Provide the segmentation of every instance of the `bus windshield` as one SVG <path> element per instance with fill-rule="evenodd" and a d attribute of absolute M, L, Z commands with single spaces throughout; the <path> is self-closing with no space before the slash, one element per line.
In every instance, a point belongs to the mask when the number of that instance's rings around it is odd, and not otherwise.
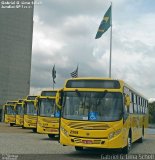
<path fill-rule="evenodd" d="M 6 114 L 12 115 L 16 115 L 15 114 L 14 106 L 7 106 L 6 109 Z"/>
<path fill-rule="evenodd" d="M 58 110 L 55 103 L 55 99 L 41 99 L 40 98 L 38 107 L 39 115 L 42 116 L 51 117 L 55 117 L 55 113 L 59 111 Z"/>
<path fill-rule="evenodd" d="M 75 92 L 64 92 L 63 104 L 63 108 L 62 117 L 68 119 L 77 120 L 81 120 L 100 121 L 116 121 L 121 119 L 122 118 L 123 108 L 123 97 L 121 93 L 111 92 L 81 92 L 77 91 Z"/>
<path fill-rule="evenodd" d="M 25 106 L 25 112 L 24 113 L 28 115 L 37 115 L 37 111 L 35 107 L 34 108 L 34 103 L 32 102 L 27 102 Z"/>
<path fill-rule="evenodd" d="M 23 115 L 23 108 L 21 104 L 17 104 L 16 109 L 16 113 L 19 115 Z"/>

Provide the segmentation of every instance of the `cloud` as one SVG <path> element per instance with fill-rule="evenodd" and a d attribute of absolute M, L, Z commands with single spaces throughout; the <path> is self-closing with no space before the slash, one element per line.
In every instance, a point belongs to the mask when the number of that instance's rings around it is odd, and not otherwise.
<path fill-rule="evenodd" d="M 101 20 L 109 5 L 109 1 L 104 1 L 100 0 L 94 1 L 87 0 L 83 1 L 81 0 L 77 1 L 65 0 L 48 0 L 40 6 L 35 8 L 33 46 L 31 80 L 31 92 L 43 88 L 48 88 L 52 87 L 52 82 L 51 71 L 54 64 L 56 65 L 57 76 L 56 81 L 56 87 L 63 87 L 65 79 L 70 78 L 70 74 L 77 66 L 79 63 L 79 76 L 85 76 L 108 77 L 109 67 L 109 50 L 110 30 L 107 31 L 100 39 L 96 40 L 94 38 Z M 155 67 L 154 66 L 155 58 L 154 54 L 155 46 L 154 42 L 155 40 L 155 33 L 154 29 L 155 21 L 155 12 L 150 4 L 154 0 L 149 0 L 149 2 L 143 1 L 119 0 L 117 1 L 113 1 L 113 26 L 112 71 L 112 77 L 125 80 L 133 87 L 148 97 L 155 97 L 155 89 L 154 84 L 155 78 L 153 75 Z"/>
<path fill-rule="evenodd" d="M 149 101 L 149 103 L 151 103 L 155 102 L 155 98 L 150 98 Z"/>

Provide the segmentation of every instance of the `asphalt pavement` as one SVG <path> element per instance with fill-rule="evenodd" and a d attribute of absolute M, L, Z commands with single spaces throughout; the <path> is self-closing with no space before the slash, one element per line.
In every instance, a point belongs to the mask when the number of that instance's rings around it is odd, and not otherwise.
<path fill-rule="evenodd" d="M 57 159 L 55 160 L 62 159 L 67 160 L 74 159 L 78 160 L 83 159 L 87 160 L 88 159 L 118 159 L 125 158 L 123 157 L 118 157 L 121 156 L 119 152 L 112 150 L 109 151 L 101 149 L 85 149 L 85 150 L 81 152 L 75 151 L 74 147 L 68 146 L 62 146 L 62 145 L 58 143 L 58 138 L 51 139 L 50 140 L 46 134 L 41 134 L 33 133 L 31 129 L 23 129 L 20 127 L 15 126 L 11 127 L 8 124 L 0 123 L 0 159 L 5 160 L 24 160 L 35 159 L 39 160 L 50 159 Z M 153 129 L 148 129 L 144 138 L 144 140 L 142 144 L 138 143 L 134 143 L 132 146 L 132 151 L 131 149 L 130 155 L 131 157 L 125 157 L 127 159 L 131 158 L 132 159 L 137 157 L 133 157 L 131 156 L 134 155 L 142 156 L 139 158 L 144 159 L 142 158 L 147 159 L 147 158 L 151 159 L 150 154 L 152 157 L 155 153 L 155 129 L 151 128 Z M 108 157 L 110 154 L 110 156 L 114 155 L 114 157 Z M 107 155 L 107 157 L 104 156 Z"/>

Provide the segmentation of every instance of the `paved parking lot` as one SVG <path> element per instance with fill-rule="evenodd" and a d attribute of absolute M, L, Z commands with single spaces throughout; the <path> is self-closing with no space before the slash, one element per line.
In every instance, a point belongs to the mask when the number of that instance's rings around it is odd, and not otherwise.
<path fill-rule="evenodd" d="M 117 154 L 117 152 L 110 151 L 110 152 L 105 151 L 97 149 L 86 149 L 85 151 L 79 152 L 75 151 L 74 147 L 67 146 L 63 146 L 58 143 L 58 138 L 53 139 L 53 140 L 49 139 L 47 135 L 40 134 L 34 133 L 29 129 L 23 129 L 20 127 L 15 126 L 11 128 L 8 124 L 0 123 L 0 150 L 1 158 L 4 160 L 6 155 L 13 156 L 13 155 L 18 156 L 18 159 L 26 159 L 24 158 L 31 159 L 54 159 L 67 159 L 65 160 L 72 159 L 86 159 L 84 160 L 91 159 L 101 159 L 101 155 L 102 153 L 107 154 L 111 153 Z M 155 152 L 155 133 L 153 129 L 145 136 L 145 138 L 143 144 L 141 144 L 137 143 L 133 144 L 133 148 L 130 154 L 154 154 Z"/>

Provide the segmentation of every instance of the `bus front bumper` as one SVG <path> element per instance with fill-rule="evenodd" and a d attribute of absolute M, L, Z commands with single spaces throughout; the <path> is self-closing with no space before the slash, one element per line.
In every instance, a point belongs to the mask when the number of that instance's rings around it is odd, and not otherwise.
<path fill-rule="evenodd" d="M 111 139 L 105 138 L 107 139 L 97 138 L 90 138 L 74 137 L 69 136 L 67 137 L 66 135 L 62 134 L 60 134 L 60 143 L 63 145 L 73 146 L 84 147 L 97 148 L 101 148 L 114 149 L 123 148 L 125 146 L 122 134 L 119 135 Z"/>
<path fill-rule="evenodd" d="M 37 124 L 37 133 L 46 134 L 53 134 L 58 135 L 59 133 L 59 128 L 45 127 L 41 127 L 41 126 Z"/>

